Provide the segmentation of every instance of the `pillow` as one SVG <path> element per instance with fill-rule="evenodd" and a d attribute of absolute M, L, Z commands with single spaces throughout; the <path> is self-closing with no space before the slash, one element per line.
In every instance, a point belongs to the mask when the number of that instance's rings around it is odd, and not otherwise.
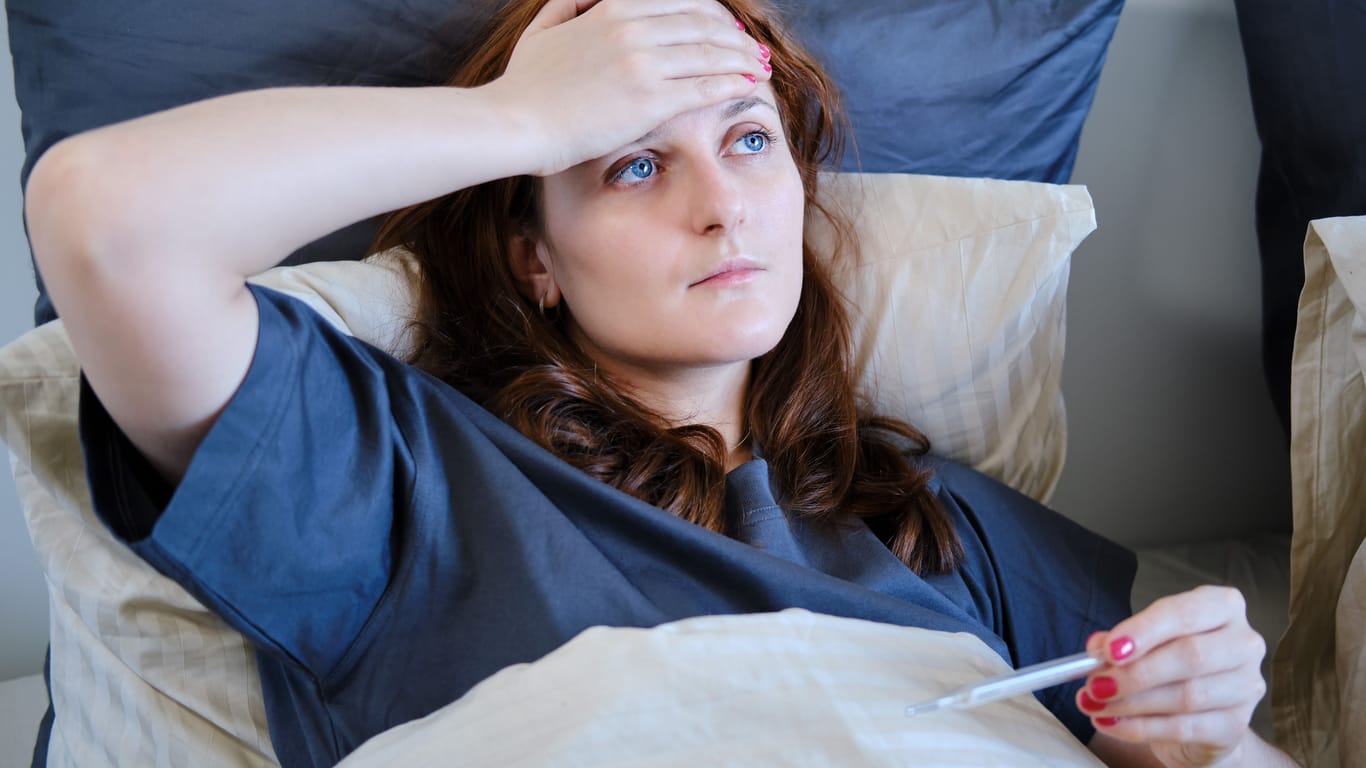
<path fill-rule="evenodd" d="M 860 255 L 836 266 L 836 276 L 854 311 L 860 372 L 879 409 L 921 425 L 941 452 L 982 468 L 1042 499 L 1061 471 L 1065 434 L 1058 380 L 1063 346 L 1064 299 L 1071 252 L 1096 225 L 1086 189 L 1035 183 L 899 175 L 827 176 L 826 201 L 853 214 L 864 246 Z M 253 657 L 244 639 L 112 538 L 91 510 L 76 428 L 79 369 L 59 321 L 37 328 L 0 350 L 0 438 L 9 446 L 21 503 L 50 588 L 54 722 L 49 757 L 52 765 L 269 765 L 273 760 Z M 253 280 L 304 300 L 338 326 L 382 348 L 404 352 L 414 270 L 412 256 L 392 250 L 359 262 L 336 262 L 277 268 Z M 813 219 L 814 238 L 828 236 Z"/>
<path fill-rule="evenodd" d="M 1359 751 L 1350 757 L 1343 751 L 1342 765 L 1366 765 L 1366 749 L 1359 727 L 1366 719 L 1366 648 L 1359 639 L 1366 636 L 1366 617 L 1351 608 L 1366 601 L 1366 558 L 1359 554 L 1366 536 L 1366 358 L 1366 216 L 1319 219 L 1310 223 L 1304 249 L 1306 279 L 1299 305 L 1291 383 L 1292 428 L 1291 449 L 1293 516 L 1290 625 L 1276 652 L 1271 687 L 1278 742 L 1307 766 L 1349 745 Z M 1340 610 L 1355 626 L 1336 625 L 1335 616 Z M 1335 637 L 1356 638 L 1355 644 L 1347 644 L 1335 650 Z M 1339 723 L 1347 735 L 1349 723 L 1357 729 L 1339 742 Z M 1358 562 L 1345 586 L 1354 557 Z"/>
<path fill-rule="evenodd" d="M 22 185 L 38 157 L 60 138 L 91 128 L 229 92 L 272 86 L 313 84 L 407 86 L 440 82 L 475 40 L 494 0 L 410 0 L 398 4 L 367 0 L 293 0 L 269 4 L 196 0 L 9 0 L 6 4 L 16 89 L 27 156 L 21 172 Z M 796 32 L 826 62 L 845 95 L 859 149 L 845 159 L 845 169 L 1067 182 L 1122 0 L 1054 0 L 1048 3 L 959 3 L 934 0 L 778 0 Z M 374 232 L 374 222 L 363 222 L 302 248 L 285 263 L 362 258 Z M 55 317 L 39 280 L 38 323 Z"/>
<path fill-rule="evenodd" d="M 1336 614 L 1336 666 L 1340 695 L 1339 733 L 1340 737 L 1339 751 L 1343 765 L 1359 765 L 1366 761 L 1366 733 L 1357 725 L 1366 721 L 1366 544 L 1359 547 L 1346 575 Z"/>
<path fill-rule="evenodd" d="M 1096 226 L 1092 201 L 1085 187 L 1033 183 L 873 174 L 836 174 L 825 177 L 821 190 L 826 199 L 852 217 L 862 246 L 859 254 L 835 266 L 835 278 L 853 312 L 856 369 L 878 412 L 907 420 L 931 437 L 933 451 L 974 467 L 1039 500 L 1047 502 L 1061 474 L 1067 444 L 1061 379 L 1065 334 L 1065 300 L 1071 253 Z M 828 243 L 830 235 L 822 220 L 813 216 L 808 223 L 814 243 Z"/>

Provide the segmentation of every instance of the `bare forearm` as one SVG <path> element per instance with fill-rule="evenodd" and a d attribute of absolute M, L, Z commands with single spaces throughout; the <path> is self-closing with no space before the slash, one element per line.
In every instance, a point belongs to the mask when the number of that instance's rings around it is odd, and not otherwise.
<path fill-rule="evenodd" d="M 487 180 L 532 170 L 526 131 L 482 89 L 323 87 L 271 89 L 239 93 L 189 105 L 78 135 L 55 147 L 34 172 L 34 187 L 48 176 L 67 177 L 60 197 L 44 209 L 30 206 L 30 227 L 39 242 L 58 231 L 84 240 L 79 245 L 116 258 L 120 254 L 173 256 L 177 267 L 247 276 L 267 269 L 300 246 L 350 223 Z M 49 161 L 63 169 L 43 169 Z"/>
<path fill-rule="evenodd" d="M 257 315 L 244 278 L 274 266 L 299 246 L 350 223 L 489 179 L 520 172 L 529 151 L 515 138 L 523 134 L 484 90 L 343 88 L 303 88 L 246 92 L 186 106 L 72 137 L 49 150 L 35 167 L 26 192 L 29 231 L 36 260 L 93 389 L 129 437 L 167 479 L 178 480 L 200 440 L 245 375 L 256 345 Z"/>
<path fill-rule="evenodd" d="M 728 10 L 710 0 L 695 0 L 690 11 L 660 16 L 655 2 L 550 0 L 518 43 L 503 75 L 478 88 L 300 88 L 263 90 L 225 96 L 88 132 L 53 146 L 35 166 L 26 190 L 28 225 L 36 259 L 92 387 L 115 421 L 166 478 L 179 479 L 199 443 L 248 372 L 258 339 L 258 307 L 243 278 L 271 267 L 298 247 L 347 224 L 493 179 L 525 173 L 552 174 L 619 148 L 679 114 L 750 95 L 769 74 L 761 68 L 758 43 L 738 30 Z"/>

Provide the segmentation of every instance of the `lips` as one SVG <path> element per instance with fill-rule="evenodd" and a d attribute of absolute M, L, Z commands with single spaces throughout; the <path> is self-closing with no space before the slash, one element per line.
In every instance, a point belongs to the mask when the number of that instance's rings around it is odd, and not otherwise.
<path fill-rule="evenodd" d="M 766 269 L 762 263 L 754 259 L 743 257 L 725 259 L 709 272 L 688 287 L 692 287 L 707 284 L 717 284 L 741 282 Z"/>

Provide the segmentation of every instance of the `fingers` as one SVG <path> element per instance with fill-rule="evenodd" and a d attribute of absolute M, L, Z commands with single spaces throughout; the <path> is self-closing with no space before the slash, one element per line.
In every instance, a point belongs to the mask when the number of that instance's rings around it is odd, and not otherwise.
<path fill-rule="evenodd" d="M 698 77 L 674 81 L 682 88 L 686 95 L 679 95 L 680 112 L 745 97 L 753 93 L 756 87 L 756 82 L 741 75 L 722 75 L 718 76 Z"/>
<path fill-rule="evenodd" d="M 632 0 L 604 0 L 595 7 L 612 13 L 605 16 L 604 35 L 622 52 L 632 52 L 627 59 L 636 75 L 651 79 L 671 79 L 725 75 L 748 75 L 755 81 L 767 79 L 771 71 L 770 52 L 742 30 L 737 21 L 716 0 L 650 0 L 645 4 Z M 559 22 L 570 10 L 571 0 L 552 0 L 542 11 L 543 23 Z M 714 86 L 700 85 L 703 91 L 715 90 Z"/>
<path fill-rule="evenodd" d="M 1103 698 L 1127 696 L 1173 683 L 1245 668 L 1258 668 L 1265 651 L 1265 644 L 1259 635 L 1249 630 L 1245 632 L 1233 625 L 1225 629 L 1176 639 L 1142 656 L 1135 656 L 1125 664 L 1111 666 L 1092 675 L 1088 686 L 1098 691 L 1109 692 Z M 1103 677 L 1108 681 L 1095 685 L 1096 680 Z"/>
<path fill-rule="evenodd" d="M 1205 587 L 1162 599 L 1119 624 L 1108 633 L 1097 633 L 1087 640 L 1088 651 L 1100 654 L 1110 662 L 1092 675 L 1076 698 L 1077 705 L 1103 733 L 1122 741 L 1149 743 L 1154 749 L 1175 750 L 1184 755 L 1207 751 L 1211 756 L 1229 754 L 1245 736 L 1252 711 L 1267 689 L 1259 668 L 1265 653 L 1265 642 L 1247 623 L 1243 598 L 1236 590 L 1218 587 Z"/>
<path fill-rule="evenodd" d="M 722 19 L 694 14 L 675 14 L 633 20 L 622 25 L 621 33 L 641 43 L 659 46 L 670 46 L 692 44 L 706 44 L 733 49 L 738 52 L 760 56 L 759 44 L 749 35 L 744 32 L 729 18 Z"/>
<path fill-rule="evenodd" d="M 657 56 L 658 76 L 667 80 L 685 78 L 703 77 L 711 75 L 751 75 L 756 81 L 768 79 L 772 71 L 765 68 L 765 62 L 756 56 L 739 52 L 733 49 L 704 44 L 700 45 L 672 46 Z"/>
<path fill-rule="evenodd" d="M 727 100 L 744 97 L 752 93 L 757 84 L 770 79 L 772 70 L 768 60 L 770 54 L 737 26 L 727 12 L 718 20 L 715 14 L 703 15 L 698 10 L 707 7 L 723 8 L 710 0 L 678 0 L 647 6 L 656 14 L 618 23 L 614 32 L 620 42 L 642 53 L 631 58 L 635 70 L 633 80 L 656 83 L 659 94 L 679 113 Z M 667 8 L 683 11 L 670 14 L 659 12 Z"/>
<path fill-rule="evenodd" d="M 1104 683 L 1097 685 L 1092 681 L 1077 694 L 1077 705 L 1086 714 L 1098 717 L 1120 718 L 1206 712 L 1243 707 L 1251 700 L 1253 705 L 1265 694 L 1265 684 L 1260 678 L 1250 679 L 1242 670 L 1232 670 L 1189 680 L 1184 680 L 1128 694 L 1117 693 L 1113 696 L 1100 695 L 1115 689 Z"/>
<path fill-rule="evenodd" d="M 1190 745 L 1207 745 L 1212 755 L 1228 751 L 1230 743 L 1234 744 L 1241 739 L 1247 728 L 1247 719 L 1251 713 L 1224 709 L 1215 711 L 1175 716 L 1158 716 L 1115 718 L 1094 718 L 1098 730 L 1123 741 L 1157 743 L 1176 743 Z"/>
<path fill-rule="evenodd" d="M 597 8 L 599 14 L 606 14 L 617 20 L 623 20 L 663 16 L 685 15 L 709 18 L 713 23 L 740 31 L 734 18 L 726 8 L 714 0 L 548 0 L 527 28 L 526 33 L 531 34 L 566 22 Z"/>
<path fill-rule="evenodd" d="M 618 148 L 678 115 L 748 95 L 771 76 L 770 52 L 744 32 L 743 28 L 717 0 L 548 0 L 526 33 L 522 35 L 503 74 L 484 93 L 501 108 L 518 116 L 535 146 L 528 164 L 538 175 L 554 173 Z"/>
<path fill-rule="evenodd" d="M 633 18 L 654 16 L 683 15 L 701 15 L 722 23 L 734 25 L 734 16 L 720 3 L 715 0 L 611 0 L 602 4 L 605 11 L 610 6 L 612 12 L 618 14 L 620 18 Z"/>
<path fill-rule="evenodd" d="M 1119 623 L 1102 639 L 1092 638 L 1091 642 L 1104 642 L 1107 658 L 1113 664 L 1133 663 L 1148 653 L 1176 638 L 1211 631 L 1232 623 L 1246 626 L 1246 603 L 1238 590 L 1226 587 L 1204 586 L 1188 592 L 1159 599 L 1146 609 Z"/>

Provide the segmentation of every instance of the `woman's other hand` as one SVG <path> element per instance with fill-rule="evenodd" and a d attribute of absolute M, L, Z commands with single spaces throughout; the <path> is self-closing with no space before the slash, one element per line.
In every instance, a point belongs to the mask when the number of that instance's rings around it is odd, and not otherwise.
<path fill-rule="evenodd" d="M 751 94 L 770 74 L 764 51 L 724 6 L 712 0 L 550 0 L 520 39 L 503 76 L 489 86 L 501 104 L 535 137 L 537 174 L 549 175 L 602 155 L 634 141 L 678 114 Z"/>
<path fill-rule="evenodd" d="M 1147 746 L 1155 757 L 1168 767 L 1268 764 L 1278 764 L 1280 755 L 1248 729 L 1253 710 L 1267 689 L 1259 667 L 1267 649 L 1264 640 L 1247 622 L 1245 600 L 1237 589 L 1207 586 L 1161 599 L 1104 633 L 1097 633 L 1088 640 L 1088 651 L 1102 650 L 1108 663 L 1091 675 L 1077 697 L 1078 707 L 1092 718 L 1102 742 L 1111 739 Z M 1098 754 L 1108 750 L 1092 741 Z"/>

